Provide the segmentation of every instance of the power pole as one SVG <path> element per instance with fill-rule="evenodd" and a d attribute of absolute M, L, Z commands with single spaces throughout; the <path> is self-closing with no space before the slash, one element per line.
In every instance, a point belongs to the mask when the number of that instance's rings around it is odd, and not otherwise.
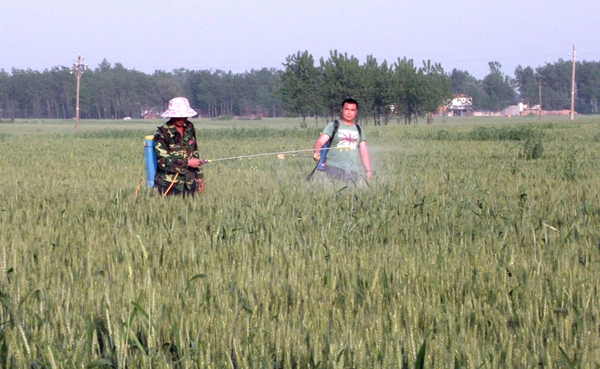
<path fill-rule="evenodd" d="M 576 62 L 576 51 L 575 44 L 573 44 L 572 65 L 572 76 L 571 97 L 571 104 L 570 119 L 574 121 L 574 107 L 575 87 L 575 82 Z"/>
<path fill-rule="evenodd" d="M 75 74 L 76 78 L 76 105 L 75 128 L 75 132 L 78 132 L 79 126 L 79 102 L 80 84 L 80 80 L 81 76 L 87 69 L 87 65 L 81 63 L 84 59 L 80 54 L 74 63 L 70 73 Z"/>

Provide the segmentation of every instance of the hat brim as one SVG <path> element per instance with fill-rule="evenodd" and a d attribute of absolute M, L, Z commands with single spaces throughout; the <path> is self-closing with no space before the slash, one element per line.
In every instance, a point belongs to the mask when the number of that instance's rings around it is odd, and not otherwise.
<path fill-rule="evenodd" d="M 183 111 L 179 110 L 180 111 L 172 110 L 167 110 L 161 114 L 162 119 L 163 118 L 180 118 L 184 117 L 187 118 L 192 117 L 198 114 L 197 112 L 192 109 L 188 109 Z"/>

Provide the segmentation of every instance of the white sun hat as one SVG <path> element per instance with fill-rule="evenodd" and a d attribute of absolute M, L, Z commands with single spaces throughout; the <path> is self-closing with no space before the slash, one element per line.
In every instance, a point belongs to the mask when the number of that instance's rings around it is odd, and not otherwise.
<path fill-rule="evenodd" d="M 169 101 L 168 109 L 160 115 L 163 118 L 174 118 L 191 117 L 197 115 L 197 112 L 191 108 L 188 100 L 184 97 L 176 97 Z"/>

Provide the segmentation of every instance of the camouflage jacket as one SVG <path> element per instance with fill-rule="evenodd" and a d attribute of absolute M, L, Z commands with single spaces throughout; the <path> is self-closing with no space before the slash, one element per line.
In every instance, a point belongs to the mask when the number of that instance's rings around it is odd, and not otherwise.
<path fill-rule="evenodd" d="M 199 158 L 194 125 L 189 121 L 185 122 L 183 136 L 179 133 L 174 125 L 169 121 L 162 126 L 157 128 L 154 138 L 154 148 L 157 160 L 157 169 L 155 181 L 159 186 L 168 187 L 175 180 L 174 188 L 180 191 L 184 190 L 184 186 L 189 190 L 191 190 L 195 180 L 203 177 L 202 169 L 188 167 L 188 158 Z"/>

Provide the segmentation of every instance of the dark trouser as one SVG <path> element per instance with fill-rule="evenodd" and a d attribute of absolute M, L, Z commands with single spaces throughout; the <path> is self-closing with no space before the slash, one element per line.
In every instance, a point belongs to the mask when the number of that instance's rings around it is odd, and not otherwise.
<path fill-rule="evenodd" d="M 348 182 L 352 181 L 356 182 L 358 179 L 358 173 L 353 171 L 347 171 L 336 167 L 325 165 L 325 171 L 329 179 L 333 179 L 344 182 Z"/>
<path fill-rule="evenodd" d="M 177 191 L 176 186 L 171 187 L 171 188 L 155 184 L 155 185 L 160 195 L 164 195 L 166 191 L 168 196 L 175 196 L 175 195 L 183 197 L 190 196 L 194 197 L 196 190 L 196 183 L 194 180 L 194 183 L 191 189 L 188 189 L 184 184 L 183 189 L 184 190 L 178 190 Z"/>

